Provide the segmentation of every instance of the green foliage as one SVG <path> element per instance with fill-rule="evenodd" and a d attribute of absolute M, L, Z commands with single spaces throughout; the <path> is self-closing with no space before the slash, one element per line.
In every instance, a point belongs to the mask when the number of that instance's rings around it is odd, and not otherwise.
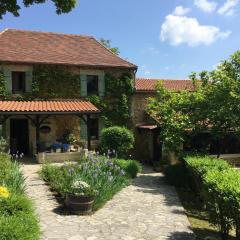
<path fill-rule="evenodd" d="M 31 213 L 26 213 L 22 214 L 14 215 L 6 217 L 4 216 L 0 216 L 0 239 L 3 240 L 35 240 L 39 239 L 40 232 L 39 230 L 38 223 L 37 219 L 35 215 Z"/>
<path fill-rule="evenodd" d="M 31 213 L 33 210 L 31 201 L 25 196 L 21 194 L 18 194 L 12 193 L 9 198 L 0 200 L 0 215 L 6 216 L 10 216 L 17 215 L 25 213 Z"/>
<path fill-rule="evenodd" d="M 200 156 L 187 156 L 185 159 L 187 166 L 195 172 L 195 174 L 196 174 L 202 178 L 204 177 L 206 173 L 210 170 L 214 170 L 221 171 L 226 170 L 231 168 L 230 164 L 224 160 L 211 157 L 207 156 L 202 157 Z"/>
<path fill-rule="evenodd" d="M 63 168 L 49 164 L 48 164 L 43 165 L 43 166 L 40 174 L 44 181 L 48 182 L 49 183 L 51 188 L 57 191 L 60 195 L 65 196 L 65 192 L 68 187 L 69 186 L 71 181 L 70 177 L 68 178 L 69 175 L 68 174 Z"/>
<path fill-rule="evenodd" d="M 71 187 L 74 181 L 83 181 L 90 185 L 96 192 L 93 208 L 96 210 L 103 206 L 110 199 L 119 191 L 129 183 L 128 177 L 127 177 L 119 166 L 115 164 L 113 160 L 102 157 L 94 157 L 92 156 L 88 159 L 82 160 L 77 164 L 67 164 L 61 167 L 54 166 L 50 165 L 45 165 L 41 171 L 41 175 L 45 181 L 46 181 L 50 184 L 51 188 L 55 190 L 64 197 L 65 197 L 67 193 L 71 192 Z"/>
<path fill-rule="evenodd" d="M 216 140 L 219 144 L 219 155 L 220 153 L 222 139 L 230 132 L 240 135 L 240 117 L 240 96 L 239 92 L 240 86 L 240 51 L 236 51 L 228 60 L 224 61 L 218 66 L 216 70 L 210 72 L 202 71 L 198 77 L 196 73 L 194 73 L 190 76 L 192 80 L 194 91 L 190 91 L 172 92 L 168 91 L 161 86 L 158 86 L 157 97 L 150 99 L 147 110 L 158 122 L 162 130 L 161 132 L 161 136 L 167 146 L 175 151 L 188 137 L 189 133 L 193 135 L 201 132 L 208 131 Z"/>
<path fill-rule="evenodd" d="M 0 153 L 6 153 L 8 151 L 9 147 L 9 145 L 6 140 L 2 137 L 0 137 Z"/>
<path fill-rule="evenodd" d="M 1 100 L 5 100 L 9 99 L 9 94 L 6 89 L 6 87 L 4 74 L 0 69 L 0 98 Z"/>
<path fill-rule="evenodd" d="M 139 161 L 133 160 L 117 159 L 114 160 L 115 164 L 116 164 L 123 170 L 124 170 L 127 175 L 131 178 L 135 178 L 139 172 L 140 173 L 142 170 L 142 166 Z"/>
<path fill-rule="evenodd" d="M 103 129 L 101 139 L 101 145 L 102 149 L 106 152 L 109 150 L 115 150 L 118 156 L 126 156 L 129 150 L 133 148 L 134 141 L 134 137 L 132 132 L 126 128 L 125 127 L 121 127 L 115 126 L 113 127 L 111 127 Z"/>
<path fill-rule="evenodd" d="M 188 167 L 191 171 L 195 180 L 198 184 L 195 185 L 195 187 L 199 187 L 198 191 L 201 191 L 206 207 L 209 216 L 210 222 L 216 226 L 220 229 L 222 240 L 228 240 L 228 234 L 231 228 L 236 228 L 236 239 L 239 239 L 240 235 L 240 175 L 239 171 L 232 169 L 228 163 L 223 160 L 207 157 L 187 157 L 186 162 Z"/>
<path fill-rule="evenodd" d="M 0 154 L 0 183 L 1 185 L 6 181 L 4 180 L 8 179 L 11 173 L 11 169 L 12 165 L 10 158 L 11 157 L 6 154 Z"/>
<path fill-rule="evenodd" d="M 100 41 L 100 43 L 108 49 L 113 53 L 117 55 L 121 54 L 120 53 L 119 48 L 117 47 L 111 47 L 111 42 L 112 41 L 101 38 Z"/>
<path fill-rule="evenodd" d="M 26 189 L 25 183 L 25 179 L 23 175 L 20 170 L 20 166 L 18 162 L 14 161 L 11 164 L 11 170 L 8 175 L 9 176 L 5 178 L 4 182 L 12 192 L 19 194 L 24 194 L 24 193 Z"/>
<path fill-rule="evenodd" d="M 5 186 L 9 192 L 9 197 L 0 199 L 0 240 L 35 240 L 39 239 L 40 232 L 37 217 L 35 216 L 31 201 L 26 197 L 25 192 L 24 178 L 20 170 L 19 164 L 15 162 L 12 162 L 10 156 L 6 154 L 0 154 L 0 185 Z M 31 229 L 31 231 L 28 230 Z"/>
<path fill-rule="evenodd" d="M 91 102 L 101 110 L 101 117 L 104 121 L 106 127 L 114 126 L 115 125 L 122 126 L 126 126 L 126 122 L 127 124 L 131 118 L 130 113 L 130 106 L 131 96 L 134 91 L 134 85 L 132 77 L 127 73 L 125 73 L 120 76 L 116 77 L 110 74 L 106 74 L 105 79 L 106 86 L 105 87 L 105 97 L 91 96 L 87 97 Z"/>
<path fill-rule="evenodd" d="M 207 209 L 209 213 L 211 223 L 217 226 L 221 229 L 222 238 L 227 240 L 228 231 L 234 226 L 236 230 L 236 239 L 240 239 L 240 175 L 239 170 L 229 169 L 225 171 L 220 171 L 216 170 L 208 171 L 204 179 L 204 183 L 206 191 Z"/>
<path fill-rule="evenodd" d="M 50 66 L 41 65 L 39 66 L 34 66 L 33 74 L 32 93 L 27 97 L 35 99 L 45 99 L 43 100 L 58 98 L 71 98 L 71 99 L 80 97 L 80 76 L 72 73 L 65 67 L 61 66 Z"/>
<path fill-rule="evenodd" d="M 13 14 L 16 18 L 17 17 L 19 16 L 19 12 L 21 8 L 19 4 L 18 4 L 16 0 L 2 0 L 4 1 L 0 1 L 0 19 L 2 19 L 2 16 L 8 12 Z M 51 0 L 54 4 L 56 8 L 56 13 L 58 14 L 67 13 L 71 11 L 76 5 L 76 0 Z M 22 0 L 23 3 L 25 7 L 28 7 L 32 5 L 37 4 L 45 3 L 47 1 L 45 0 Z"/>

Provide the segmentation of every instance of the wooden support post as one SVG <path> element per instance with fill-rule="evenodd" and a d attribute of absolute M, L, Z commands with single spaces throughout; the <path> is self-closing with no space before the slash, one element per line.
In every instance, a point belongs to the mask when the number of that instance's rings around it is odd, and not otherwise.
<path fill-rule="evenodd" d="M 90 128 L 90 115 L 87 115 L 87 138 L 88 146 L 88 150 L 91 150 L 91 143 Z"/>
<path fill-rule="evenodd" d="M 40 134 L 40 122 L 39 115 L 36 115 L 36 121 L 35 119 L 36 126 L 35 124 L 36 130 L 36 140 L 37 154 L 39 153 L 39 148 Z"/>

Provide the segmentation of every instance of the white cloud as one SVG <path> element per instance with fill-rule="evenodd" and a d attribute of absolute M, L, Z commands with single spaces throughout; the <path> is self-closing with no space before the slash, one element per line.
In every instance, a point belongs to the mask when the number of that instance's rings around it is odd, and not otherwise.
<path fill-rule="evenodd" d="M 223 32 L 217 27 L 209 25 L 201 25 L 196 18 L 192 18 L 184 16 L 178 16 L 171 14 L 166 16 L 165 20 L 161 27 L 161 31 L 160 38 L 163 41 L 168 41 L 172 45 L 176 46 L 185 43 L 190 46 L 196 46 L 202 44 L 207 45 L 211 44 L 217 40 L 226 38 L 230 35 L 230 31 Z"/>
<path fill-rule="evenodd" d="M 142 65 L 141 68 L 144 73 L 144 75 L 150 75 L 151 73 L 148 69 L 146 65 Z"/>
<path fill-rule="evenodd" d="M 176 15 L 181 16 L 186 14 L 190 12 L 191 10 L 192 9 L 181 7 L 183 6 L 177 6 L 174 11 L 173 14 Z"/>
<path fill-rule="evenodd" d="M 215 11 L 216 7 L 217 7 L 217 3 L 213 1 L 205 0 L 195 0 L 194 3 L 197 7 L 205 12 L 211 13 L 211 12 Z"/>
<path fill-rule="evenodd" d="M 235 5 L 236 7 L 239 2 L 239 0 L 226 0 L 224 4 L 218 9 L 218 12 L 219 14 L 229 16 L 234 14 L 234 11 Z"/>

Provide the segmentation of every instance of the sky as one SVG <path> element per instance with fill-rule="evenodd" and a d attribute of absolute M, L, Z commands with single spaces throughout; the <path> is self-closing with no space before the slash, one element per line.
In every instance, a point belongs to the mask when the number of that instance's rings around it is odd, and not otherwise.
<path fill-rule="evenodd" d="M 103 38 L 111 40 L 112 47 L 119 47 L 121 57 L 130 61 L 138 66 L 137 76 L 148 78 L 182 79 L 186 79 L 191 72 L 199 72 L 203 70 L 213 70 L 222 60 L 226 59 L 236 51 L 240 49 L 240 0 L 100 0 L 79 0 L 76 8 L 68 14 L 56 15 L 53 3 L 49 0 L 44 4 L 37 5 L 27 8 L 22 8 L 20 12 L 20 17 L 15 17 L 8 13 L 0 21 L 0 31 L 9 28 L 41 31 L 67 33 L 81 34 L 93 36 L 98 39 Z"/>

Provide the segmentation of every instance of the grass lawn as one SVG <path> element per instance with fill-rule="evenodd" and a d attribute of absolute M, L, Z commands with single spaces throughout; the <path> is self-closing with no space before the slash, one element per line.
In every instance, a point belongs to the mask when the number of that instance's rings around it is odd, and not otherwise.
<path fill-rule="evenodd" d="M 205 237 L 212 237 L 212 238 L 217 240 L 221 240 L 220 236 L 217 229 L 209 224 L 206 212 L 202 210 L 201 205 L 201 204 L 197 202 L 193 194 L 189 191 L 181 189 L 178 188 L 177 191 L 184 208 L 185 208 L 186 212 L 187 215 L 192 228 L 197 237 L 197 240 L 203 240 L 207 238 Z M 236 238 L 232 237 L 230 239 L 234 240 Z M 233 236 L 233 232 L 231 235 Z"/>

